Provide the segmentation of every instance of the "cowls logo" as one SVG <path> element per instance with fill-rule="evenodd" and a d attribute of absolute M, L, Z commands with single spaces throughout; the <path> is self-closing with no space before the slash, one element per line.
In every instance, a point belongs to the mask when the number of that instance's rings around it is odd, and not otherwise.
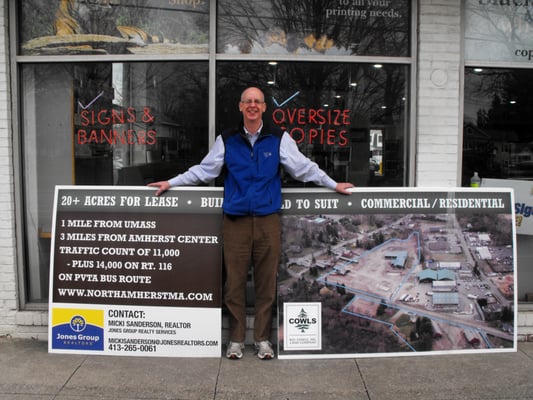
<path fill-rule="evenodd" d="M 302 308 L 297 317 L 298 318 L 293 318 L 289 319 L 289 323 L 294 324 L 297 329 L 301 331 L 299 332 L 305 333 L 310 327 L 310 325 L 318 323 L 316 318 L 310 318 L 304 308 Z"/>
<path fill-rule="evenodd" d="M 321 328 L 321 302 L 297 303 L 288 302 L 284 304 L 284 339 L 283 343 L 284 350 L 321 350 L 321 339 L 322 335 Z"/>

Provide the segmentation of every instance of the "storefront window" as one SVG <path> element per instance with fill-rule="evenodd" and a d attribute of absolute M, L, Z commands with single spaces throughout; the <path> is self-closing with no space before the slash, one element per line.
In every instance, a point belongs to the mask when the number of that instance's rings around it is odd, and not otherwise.
<path fill-rule="evenodd" d="M 217 132 L 235 125 L 240 119 L 237 105 L 242 90 L 250 85 L 259 86 L 264 90 L 267 104 L 266 120 L 287 130 L 299 145 L 302 152 L 314 160 L 337 181 L 349 181 L 359 186 L 401 186 L 406 184 L 407 146 L 407 130 L 408 67 L 399 65 L 289 62 L 219 62 L 217 68 Z M 285 186 L 301 186 L 287 176 Z"/>
<path fill-rule="evenodd" d="M 533 131 L 533 99 L 531 95 L 533 88 L 533 69 L 478 68 L 466 68 L 465 75 L 463 151 L 462 185 L 469 185 L 470 176 L 477 170 L 483 178 L 512 179 L 533 179 L 533 149 L 531 132 Z"/>
<path fill-rule="evenodd" d="M 520 224 L 519 218 L 529 216 L 527 198 L 516 192 L 519 186 L 528 184 L 515 181 L 533 181 L 533 145 L 531 133 L 533 129 L 533 101 L 531 94 L 533 87 L 533 70 L 530 65 L 533 58 L 533 3 L 529 1 L 494 1 L 466 0 L 464 7 L 465 14 L 464 47 L 465 51 L 464 100 L 464 113 L 462 167 L 462 186 L 468 186 L 474 171 L 483 179 L 504 180 L 498 185 L 508 185 L 515 188 L 516 202 L 527 211 L 517 213 L 517 228 Z M 532 290 L 533 277 L 530 266 L 532 258 L 533 236 L 523 228 L 517 235 L 517 252 L 519 283 L 517 290 L 519 300 L 531 301 L 528 295 Z"/>
<path fill-rule="evenodd" d="M 408 56 L 410 51 L 410 20 L 411 12 L 409 0 L 390 1 L 386 0 L 321 0 L 317 1 L 299 0 L 218 0 L 218 30 L 217 53 L 255 54 L 339 55 Z"/>
<path fill-rule="evenodd" d="M 209 22 L 209 0 L 61 0 L 57 1 L 41 0 L 25 0 L 18 2 L 20 20 L 19 31 L 20 55 L 77 55 L 134 54 L 138 55 L 163 54 L 191 54 L 208 52 Z"/>
<path fill-rule="evenodd" d="M 410 175 L 409 115 L 413 3 L 409 0 L 322 0 L 316 1 L 246 0 L 36 0 L 8 1 L 16 15 L 16 41 L 13 52 L 17 69 L 13 75 L 20 130 L 21 197 L 24 202 L 19 217 L 25 235 L 20 242 L 26 251 L 21 270 L 26 288 L 23 303 L 47 302 L 50 240 L 55 185 L 138 185 L 169 178 L 200 162 L 217 134 L 239 122 L 238 103 L 242 90 L 251 85 L 264 89 L 267 102 L 266 120 L 285 128 L 299 144 L 301 150 L 338 181 L 349 181 L 359 186 L 406 186 Z M 304 185 L 284 175 L 285 187 Z"/>
<path fill-rule="evenodd" d="M 21 70 L 23 117 L 22 127 L 24 158 L 26 241 L 30 279 L 29 300 L 35 301 L 47 299 L 50 236 L 55 185 L 143 185 L 153 181 L 167 179 L 197 163 L 208 149 L 208 125 L 206 115 L 208 100 L 208 62 L 166 62 L 162 63 L 130 63 L 24 64 Z"/>

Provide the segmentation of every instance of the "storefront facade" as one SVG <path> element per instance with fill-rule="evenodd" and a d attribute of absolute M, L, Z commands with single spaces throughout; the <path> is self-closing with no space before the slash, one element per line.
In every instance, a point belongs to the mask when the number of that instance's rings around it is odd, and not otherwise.
<path fill-rule="evenodd" d="M 509 165 L 497 169 L 482 156 L 487 147 L 498 149 L 506 143 L 522 155 L 527 119 L 518 121 L 514 130 L 519 140 L 503 135 L 502 118 L 494 105 L 487 112 L 486 93 L 477 92 L 483 80 L 495 92 L 496 83 L 479 78 L 477 69 L 497 70 L 502 98 L 510 93 L 511 85 L 502 88 L 501 81 L 520 73 L 527 82 L 528 60 L 527 43 L 510 51 L 515 57 L 486 56 L 475 42 L 494 35 L 479 18 L 497 16 L 508 11 L 523 15 L 522 32 L 529 33 L 528 7 L 485 1 L 390 1 L 336 0 L 311 9 L 308 2 L 168 0 L 150 1 L 97 0 L 21 1 L 1 0 L 4 67 L 0 72 L 0 94 L 5 112 L 0 118 L 0 133 L 4 140 L 0 177 L 5 188 L 0 244 L 4 250 L 0 259 L 0 334 L 46 338 L 47 326 L 48 269 L 54 185 L 144 185 L 152 181 L 169 178 L 199 162 L 221 130 L 239 121 L 237 103 L 242 90 L 251 85 L 264 89 L 270 121 L 288 130 L 304 152 L 336 179 L 362 186 L 464 187 L 474 169 L 483 177 L 510 178 Z M 519 338 L 526 339 L 533 333 L 533 307 L 529 308 L 527 293 L 533 292 L 533 274 L 528 273 L 529 237 L 521 236 L 518 241 Z M 469 116 L 484 113 L 485 117 L 472 121 Z M 300 186 L 286 177 L 285 186 Z M 503 37 L 498 42 L 510 46 L 510 40 Z M 487 136 L 489 130 L 499 132 L 499 136 Z"/>

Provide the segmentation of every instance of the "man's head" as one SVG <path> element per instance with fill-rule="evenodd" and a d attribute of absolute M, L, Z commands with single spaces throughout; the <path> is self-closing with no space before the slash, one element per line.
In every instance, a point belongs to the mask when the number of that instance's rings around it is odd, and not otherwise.
<path fill-rule="evenodd" d="M 243 116 L 244 121 L 245 125 L 253 124 L 257 124 L 262 120 L 262 116 L 266 109 L 266 105 L 263 92 L 259 89 L 255 87 L 249 87 L 242 92 L 241 97 L 239 104 L 239 109 Z"/>

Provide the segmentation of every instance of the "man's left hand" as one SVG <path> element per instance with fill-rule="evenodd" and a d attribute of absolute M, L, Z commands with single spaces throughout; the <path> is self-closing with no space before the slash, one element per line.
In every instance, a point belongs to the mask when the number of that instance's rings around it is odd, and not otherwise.
<path fill-rule="evenodd" d="M 335 190 L 339 193 L 348 195 L 352 193 L 349 189 L 356 187 L 352 184 L 348 182 L 344 182 L 342 183 L 337 183 Z"/>

